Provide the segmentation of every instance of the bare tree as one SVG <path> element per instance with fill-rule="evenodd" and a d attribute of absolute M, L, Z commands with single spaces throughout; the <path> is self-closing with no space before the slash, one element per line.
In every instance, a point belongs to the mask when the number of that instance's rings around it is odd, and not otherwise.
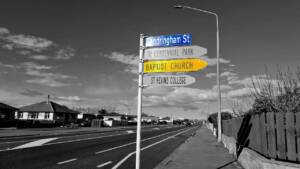
<path fill-rule="evenodd" d="M 253 76 L 251 80 L 251 86 L 254 90 L 253 89 L 252 95 L 255 101 L 253 107 L 255 109 L 263 111 L 286 112 L 292 112 L 299 111 L 300 97 L 300 71 L 299 67 L 293 72 L 289 67 L 286 72 L 281 71 L 281 69 L 277 67 L 277 72 L 275 76 L 272 76 L 266 69 L 266 76 L 262 78 L 257 76 Z"/>

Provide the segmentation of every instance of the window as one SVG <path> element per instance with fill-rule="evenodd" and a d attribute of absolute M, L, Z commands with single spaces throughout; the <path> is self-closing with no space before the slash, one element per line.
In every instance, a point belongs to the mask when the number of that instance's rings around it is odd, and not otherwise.
<path fill-rule="evenodd" d="M 6 118 L 6 114 L 2 113 L 0 113 L 0 119 L 5 119 Z"/>
<path fill-rule="evenodd" d="M 18 118 L 21 119 L 23 118 L 23 113 L 18 113 Z"/>
<path fill-rule="evenodd" d="M 49 119 L 50 117 L 50 113 L 45 113 L 45 117 L 44 115 L 45 119 Z"/>
<path fill-rule="evenodd" d="M 29 116 L 31 119 L 37 119 L 38 117 L 38 113 L 30 113 Z"/>

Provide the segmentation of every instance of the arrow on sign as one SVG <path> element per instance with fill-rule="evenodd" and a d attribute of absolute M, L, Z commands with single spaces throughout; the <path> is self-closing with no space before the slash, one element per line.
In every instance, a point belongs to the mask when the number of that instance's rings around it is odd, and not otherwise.
<path fill-rule="evenodd" d="M 144 73 L 158 73 L 177 72 L 192 72 L 200 70 L 206 67 L 208 64 L 207 62 L 200 59 L 194 59 L 196 58 L 192 59 L 185 59 L 169 60 L 165 60 L 149 61 L 145 61 L 144 64 Z"/>
<path fill-rule="evenodd" d="M 207 49 L 199 46 L 184 46 L 180 47 L 173 47 L 155 48 L 150 48 L 145 50 L 144 60 L 152 60 L 171 59 L 190 58 L 196 58 L 204 55 L 207 54 Z"/>
<path fill-rule="evenodd" d="M 195 78 L 191 76 L 187 75 L 150 75 L 148 76 L 144 76 L 143 78 L 143 82 L 144 86 L 186 86 L 194 83 L 195 82 Z"/>

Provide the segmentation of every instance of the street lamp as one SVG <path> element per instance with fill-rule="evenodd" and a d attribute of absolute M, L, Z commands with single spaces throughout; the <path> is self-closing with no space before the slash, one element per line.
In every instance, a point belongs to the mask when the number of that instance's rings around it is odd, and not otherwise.
<path fill-rule="evenodd" d="M 216 13 L 205 10 L 200 9 L 187 6 L 177 5 L 178 6 L 174 6 L 174 8 L 181 9 L 187 9 L 196 11 L 201 12 L 208 14 L 214 15 L 216 19 L 216 44 L 217 62 L 217 77 L 218 95 L 218 142 L 221 142 L 221 99 L 220 82 L 220 70 L 219 65 L 220 61 L 219 52 L 219 30 L 218 15 Z"/>

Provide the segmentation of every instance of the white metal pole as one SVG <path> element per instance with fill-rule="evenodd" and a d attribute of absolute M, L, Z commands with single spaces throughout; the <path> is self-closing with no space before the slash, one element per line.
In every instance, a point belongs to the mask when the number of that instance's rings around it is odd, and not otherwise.
<path fill-rule="evenodd" d="M 221 97 L 220 80 L 220 64 L 219 47 L 219 27 L 218 16 L 216 13 L 215 17 L 216 15 L 216 26 L 217 32 L 216 30 L 217 46 L 217 77 L 218 93 L 218 142 L 221 142 L 222 140 L 222 133 L 221 116 Z"/>
<path fill-rule="evenodd" d="M 221 133 L 222 129 L 221 122 L 221 98 L 220 81 L 220 69 L 219 65 L 220 61 L 219 50 L 219 21 L 217 13 L 216 13 L 209 11 L 201 9 L 195 8 L 188 6 L 187 6 L 178 5 L 174 7 L 177 8 L 181 9 L 183 8 L 197 11 L 213 15 L 216 17 L 216 37 L 217 45 L 216 43 L 217 67 L 217 77 L 218 95 L 218 142 L 221 142 L 222 138 Z"/>
<path fill-rule="evenodd" d="M 142 34 L 140 34 L 140 41 L 139 58 L 139 74 L 138 91 L 138 99 L 137 116 L 137 124 L 136 141 L 136 169 L 140 169 L 140 151 L 141 145 L 140 147 L 141 141 L 141 122 L 142 104 L 142 100 L 143 82 L 143 64 L 144 46 L 144 35 Z"/>

